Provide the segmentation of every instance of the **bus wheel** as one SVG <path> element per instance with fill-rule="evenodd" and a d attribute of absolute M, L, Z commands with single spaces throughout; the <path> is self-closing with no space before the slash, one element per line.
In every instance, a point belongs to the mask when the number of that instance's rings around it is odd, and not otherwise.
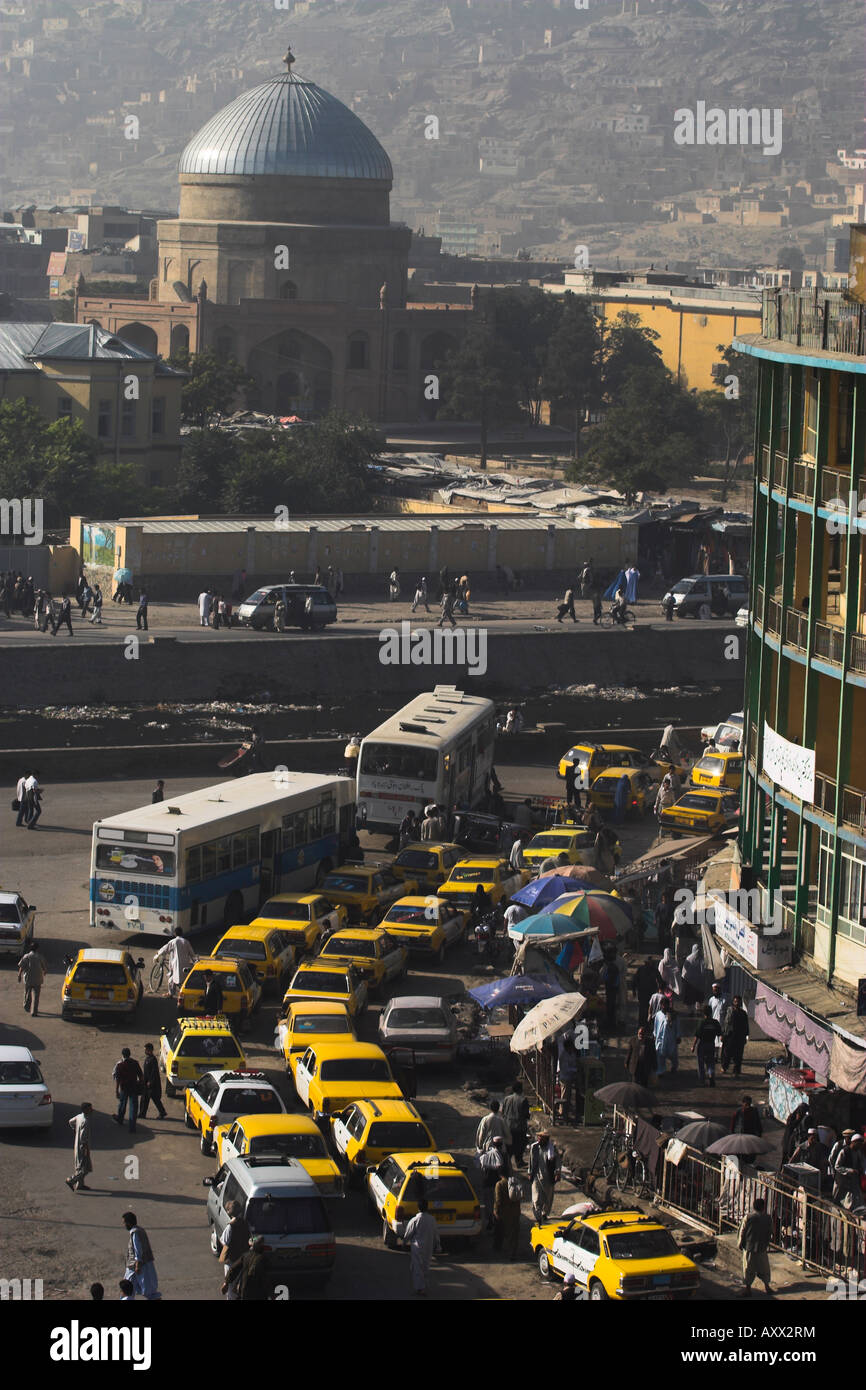
<path fill-rule="evenodd" d="M 239 891 L 234 891 L 228 895 L 225 905 L 223 915 L 223 932 L 228 931 L 232 926 L 240 924 L 244 911 L 243 895 Z"/>

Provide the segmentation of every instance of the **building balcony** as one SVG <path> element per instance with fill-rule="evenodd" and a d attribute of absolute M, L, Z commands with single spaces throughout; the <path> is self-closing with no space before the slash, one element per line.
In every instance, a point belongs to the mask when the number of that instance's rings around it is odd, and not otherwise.
<path fill-rule="evenodd" d="M 850 476 L 847 470 L 825 466 L 819 468 L 813 459 L 806 456 L 798 457 L 789 464 L 786 453 L 779 450 L 773 451 L 765 444 L 760 450 L 759 473 L 760 481 L 778 491 L 787 491 L 790 497 L 811 504 L 815 501 L 816 485 L 818 490 L 818 506 L 826 507 L 839 498 L 848 508 L 850 487 Z M 866 477 L 860 479 L 856 489 L 858 504 L 866 500 Z"/>
<path fill-rule="evenodd" d="M 795 346 L 863 357 L 866 353 L 866 306 L 845 298 L 841 292 L 813 290 L 769 289 L 764 292 L 762 308 L 762 336 L 767 339 L 786 342 Z"/>
<path fill-rule="evenodd" d="M 839 822 L 866 835 L 866 789 L 843 784 L 840 798 L 838 785 L 835 779 L 816 771 L 814 799 L 811 805 L 815 812 L 835 821 L 839 802 Z M 760 770 L 756 758 L 758 727 L 753 721 L 748 724 L 747 759 L 750 773 L 755 777 Z"/>

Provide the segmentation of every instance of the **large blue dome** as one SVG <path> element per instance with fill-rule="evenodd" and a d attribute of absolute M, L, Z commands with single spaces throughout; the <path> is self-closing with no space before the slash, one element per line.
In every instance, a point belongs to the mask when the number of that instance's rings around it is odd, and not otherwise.
<path fill-rule="evenodd" d="M 211 119 L 188 144 L 180 159 L 179 175 L 255 176 L 259 175 L 334 178 L 393 182 L 393 170 L 387 154 L 370 130 L 347 106 L 315 84 L 285 74 L 276 76 L 239 97 Z"/>

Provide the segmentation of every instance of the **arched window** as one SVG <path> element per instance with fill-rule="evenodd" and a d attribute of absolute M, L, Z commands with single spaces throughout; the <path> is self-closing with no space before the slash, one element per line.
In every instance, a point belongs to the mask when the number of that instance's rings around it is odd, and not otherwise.
<path fill-rule="evenodd" d="M 367 333 L 357 332 L 350 335 L 348 342 L 348 367 L 352 370 L 366 370 L 369 365 L 369 347 Z"/>
<path fill-rule="evenodd" d="M 183 324 L 176 324 L 171 328 L 170 347 L 171 355 L 175 355 L 178 352 L 189 349 L 189 330 L 187 326 Z"/>
<path fill-rule="evenodd" d="M 285 281 L 280 287 L 279 294 L 280 298 L 286 300 L 296 300 L 298 297 L 298 292 L 297 285 L 292 281 Z"/>

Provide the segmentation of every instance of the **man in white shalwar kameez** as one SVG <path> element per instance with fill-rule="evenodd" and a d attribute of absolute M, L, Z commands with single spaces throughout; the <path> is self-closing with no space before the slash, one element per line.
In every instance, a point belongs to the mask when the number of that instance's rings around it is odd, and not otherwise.
<path fill-rule="evenodd" d="M 421 1198 L 418 1204 L 419 1208 L 418 1213 L 405 1224 L 402 1233 L 402 1240 L 410 1246 L 410 1268 L 413 1290 L 419 1296 L 427 1293 L 427 1277 L 434 1252 L 439 1253 L 441 1249 L 438 1227 L 434 1217 L 428 1212 L 428 1199 Z"/>
<path fill-rule="evenodd" d="M 179 930 L 156 954 L 153 961 L 163 960 L 167 962 L 171 995 L 175 997 L 179 994 L 181 984 L 196 961 L 197 957 L 190 944 Z"/>

